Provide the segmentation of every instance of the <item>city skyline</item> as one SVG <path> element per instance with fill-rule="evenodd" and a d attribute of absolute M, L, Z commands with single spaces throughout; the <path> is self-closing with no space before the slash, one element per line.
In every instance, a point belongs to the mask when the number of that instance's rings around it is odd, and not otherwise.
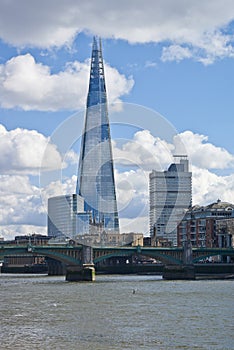
<path fill-rule="evenodd" d="M 217 1 L 191 5 L 178 0 L 176 16 L 171 2 L 152 2 L 148 9 L 139 3 L 134 9 L 130 4 L 124 4 L 125 14 L 120 16 L 121 4 L 117 7 L 112 4 L 91 5 L 88 14 L 86 7 L 80 2 L 78 12 L 75 4 L 62 2 L 59 7 L 48 4 L 38 7 L 23 1 L 17 12 L 12 4 L 0 4 L 0 14 L 3 26 L 0 30 L 0 73 L 1 105 L 0 118 L 1 146 L 0 150 L 1 184 L 1 202 L 0 235 L 6 238 L 21 234 L 46 232 L 46 197 L 75 192 L 78 152 L 78 148 L 72 148 L 64 155 L 52 144 L 42 170 L 41 162 L 48 139 L 75 111 L 80 111 L 83 119 L 88 85 L 90 47 L 93 35 L 102 35 L 108 99 L 111 105 L 117 102 L 136 104 L 160 113 L 178 132 L 185 146 L 191 165 L 193 176 L 193 204 L 208 204 L 219 199 L 233 203 L 234 193 L 234 162 L 232 132 L 233 116 L 233 82 L 234 62 L 233 31 L 234 7 L 228 0 L 221 4 Z M 145 174 L 150 171 L 142 150 L 132 145 L 143 144 L 147 151 L 157 155 L 161 168 L 165 170 L 170 163 L 169 155 L 163 152 L 162 141 L 158 142 L 157 135 L 147 128 L 125 136 L 125 143 L 113 145 L 114 158 L 131 159 L 126 165 L 118 164 L 116 169 L 117 197 L 122 207 L 131 199 L 132 204 L 120 219 L 120 224 L 127 225 L 138 211 L 138 205 L 148 203 L 148 192 Z M 55 181 L 42 188 L 37 171 L 52 170 L 63 161 L 63 183 L 59 188 Z M 145 211 L 133 225 L 133 230 L 148 230 Z M 99 9 L 106 21 L 100 21 Z M 138 18 L 138 11 L 145 15 Z M 134 167 L 134 159 L 139 168 Z M 169 150 L 171 145 L 167 142 Z"/>

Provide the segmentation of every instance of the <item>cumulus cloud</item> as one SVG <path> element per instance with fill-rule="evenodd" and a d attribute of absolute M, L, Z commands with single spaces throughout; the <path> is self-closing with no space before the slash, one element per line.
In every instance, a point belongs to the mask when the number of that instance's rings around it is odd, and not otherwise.
<path fill-rule="evenodd" d="M 120 146 L 119 147 L 117 143 L 113 142 L 113 152 L 114 158 L 116 163 L 128 166 L 130 165 L 134 166 L 135 165 L 146 170 L 156 169 L 159 170 L 163 169 L 172 159 L 171 151 L 174 149 L 174 146 L 159 138 L 154 136 L 147 130 L 143 130 L 135 133 L 132 140 L 129 140 Z"/>
<path fill-rule="evenodd" d="M 123 172 L 116 172 L 115 176 L 116 182 L 117 194 L 118 210 L 120 214 L 120 217 L 129 217 L 133 218 L 137 216 L 144 216 L 148 210 L 148 180 L 149 172 L 145 171 L 142 169 L 138 169 L 136 170 L 131 170 Z"/>
<path fill-rule="evenodd" d="M 2 125 L 0 125 L 0 166 L 2 174 L 38 174 L 40 168 L 41 171 L 47 170 L 60 169 L 62 164 L 66 166 L 62 158 L 55 145 L 49 143 L 49 139 L 35 130 L 30 130 L 18 128 L 9 131 Z M 44 154 L 45 149 L 47 149 L 46 156 Z M 43 160 L 43 166 L 42 163 L 42 158 Z"/>
<path fill-rule="evenodd" d="M 234 203 L 234 176 L 233 174 L 226 176 L 221 176 L 214 173 L 206 169 L 199 168 L 195 166 L 192 167 L 193 191 L 193 204 L 206 205 L 216 201 L 220 199 L 227 202 Z"/>
<path fill-rule="evenodd" d="M 224 35 L 221 31 L 217 31 L 205 33 L 201 38 L 194 40 L 192 39 L 188 42 L 186 47 L 179 44 L 174 44 L 163 48 L 161 59 L 163 61 L 174 61 L 174 60 L 178 62 L 184 59 L 192 58 L 206 65 L 212 64 L 217 58 L 221 59 L 225 57 L 234 58 L 234 46 L 233 48 L 234 37 L 230 35 Z"/>
<path fill-rule="evenodd" d="M 208 136 L 197 134 L 190 131 L 185 131 L 174 138 L 175 144 L 176 144 L 182 140 L 190 160 L 195 165 L 201 168 L 208 169 L 225 169 L 234 167 L 234 155 L 229 153 L 228 151 L 223 148 L 214 145 L 208 142 Z"/>
<path fill-rule="evenodd" d="M 18 107 L 24 110 L 58 111 L 62 109 L 73 110 L 84 109 L 88 88 L 90 61 L 88 60 L 82 63 L 77 61 L 67 64 L 65 70 L 52 75 L 49 67 L 40 63 L 37 63 L 32 55 L 28 54 L 13 57 L 4 64 L 0 65 L 0 81 L 1 107 L 6 108 L 11 108 Z M 125 94 L 129 93 L 134 83 L 131 77 L 127 79 L 124 75 L 120 74 L 116 69 L 106 64 L 105 67 L 107 88 L 111 86 L 108 98 L 110 103 L 120 102 L 120 97 Z"/>
<path fill-rule="evenodd" d="M 45 224 L 44 215 L 45 212 L 41 204 L 40 197 L 40 192 L 38 188 L 30 183 L 28 176 L 23 176 L 1 175 L 0 178 L 0 195 L 1 197 L 0 224 L 3 225 L 19 224 L 26 225 L 40 225 Z"/>
<path fill-rule="evenodd" d="M 162 53 L 161 59 L 165 62 L 166 61 L 176 61 L 178 62 L 186 58 L 190 58 L 192 57 L 192 53 L 190 49 L 187 47 L 183 47 L 179 45 L 171 45 L 168 47 L 164 47 Z"/>
<path fill-rule="evenodd" d="M 40 193 L 42 202 L 44 206 L 45 210 L 47 210 L 47 202 L 48 198 L 61 195 L 70 194 L 75 193 L 76 188 L 77 176 L 74 175 L 69 178 L 59 179 L 61 180 L 51 181 L 47 186 L 43 187 L 40 187 Z"/>
<path fill-rule="evenodd" d="M 143 1 L 127 1 L 121 0 L 117 2 L 104 0 L 98 1 L 92 0 L 88 2 L 73 0 L 62 0 L 58 2 L 54 0 L 29 1 L 21 0 L 19 4 L 12 0 L 0 3 L 0 36 L 4 41 L 19 47 L 34 46 L 45 48 L 58 47 L 65 45 L 71 46 L 76 35 L 81 32 L 100 35 L 104 38 L 124 39 L 132 43 L 144 43 L 148 42 L 165 43 L 165 47 L 169 46 L 168 50 L 164 49 L 162 58 L 165 60 L 188 58 L 192 57 L 205 64 L 210 64 L 217 58 L 230 57 L 234 56 L 233 43 L 233 34 L 227 32 L 227 27 L 234 19 L 234 5 L 232 0 L 195 1 L 173 0 L 147 0 L 147 7 Z M 189 49 L 183 45 L 188 45 Z"/>
<path fill-rule="evenodd" d="M 76 176 L 72 176 L 72 177 L 63 181 L 52 182 L 44 188 L 32 184 L 28 176 L 16 175 L 0 175 L 0 195 L 1 199 L 0 206 L 0 236 L 2 236 L 6 239 L 12 239 L 15 235 L 22 234 L 27 234 L 38 233 L 45 234 L 47 231 L 46 227 L 47 223 L 47 202 L 48 198 L 58 195 L 74 193 L 74 191 L 76 180 Z"/>

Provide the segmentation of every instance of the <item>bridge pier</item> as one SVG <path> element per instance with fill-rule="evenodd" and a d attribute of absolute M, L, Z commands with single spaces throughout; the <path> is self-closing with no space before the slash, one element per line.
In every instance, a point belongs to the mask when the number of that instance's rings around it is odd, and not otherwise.
<path fill-rule="evenodd" d="M 81 266 L 67 266 L 66 277 L 66 281 L 71 281 L 71 282 L 75 281 L 79 282 L 80 281 L 87 281 L 91 282 L 95 281 L 95 269 L 93 264 L 84 264 Z"/>
<path fill-rule="evenodd" d="M 67 266 L 66 275 L 66 280 L 69 281 L 88 281 L 92 282 L 95 281 L 95 270 L 93 260 L 93 249 L 91 246 L 87 246 L 83 245 L 82 250 L 82 264 L 81 266 L 75 265 L 71 266 Z"/>
<path fill-rule="evenodd" d="M 186 241 L 184 245 L 183 258 L 183 264 L 181 265 L 168 265 L 164 266 L 163 273 L 163 279 L 172 280 L 194 280 L 195 278 L 195 268 L 193 262 L 192 264 L 193 259 L 192 246 L 190 241 Z"/>
<path fill-rule="evenodd" d="M 194 280 L 195 278 L 195 270 L 194 265 L 165 265 L 163 269 L 163 279 L 170 280 Z"/>

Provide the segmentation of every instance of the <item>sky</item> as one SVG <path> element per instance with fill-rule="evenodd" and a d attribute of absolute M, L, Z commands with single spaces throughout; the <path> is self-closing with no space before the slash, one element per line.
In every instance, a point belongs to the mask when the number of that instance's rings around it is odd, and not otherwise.
<path fill-rule="evenodd" d="M 193 204 L 206 205 L 219 199 L 234 203 L 234 143 L 233 139 L 234 119 L 234 4 L 232 0 L 192 1 L 177 0 L 117 1 L 40 0 L 17 0 L 0 1 L 0 221 L 0 236 L 9 239 L 21 234 L 46 233 L 47 211 L 47 199 L 51 196 L 75 192 L 80 137 L 82 132 L 89 77 L 90 59 L 93 35 L 102 37 L 102 42 L 113 146 L 118 205 L 122 232 L 148 232 L 148 176 L 152 169 L 166 170 L 179 144 L 183 143 L 183 151 L 188 155 L 193 176 Z"/>

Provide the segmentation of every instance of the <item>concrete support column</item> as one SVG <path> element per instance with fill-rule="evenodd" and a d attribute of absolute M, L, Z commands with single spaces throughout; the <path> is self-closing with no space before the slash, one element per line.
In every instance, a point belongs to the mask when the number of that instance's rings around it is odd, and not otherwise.
<path fill-rule="evenodd" d="M 84 245 L 82 248 L 82 265 L 80 266 L 67 266 L 66 275 L 66 280 L 69 281 L 88 281 L 92 282 L 95 281 L 95 270 L 93 262 L 93 248 L 89 246 Z"/>
<path fill-rule="evenodd" d="M 66 280 L 69 281 L 87 281 L 91 282 L 95 281 L 95 270 L 94 265 L 88 264 L 84 264 L 81 266 L 67 266 L 66 276 Z"/>

